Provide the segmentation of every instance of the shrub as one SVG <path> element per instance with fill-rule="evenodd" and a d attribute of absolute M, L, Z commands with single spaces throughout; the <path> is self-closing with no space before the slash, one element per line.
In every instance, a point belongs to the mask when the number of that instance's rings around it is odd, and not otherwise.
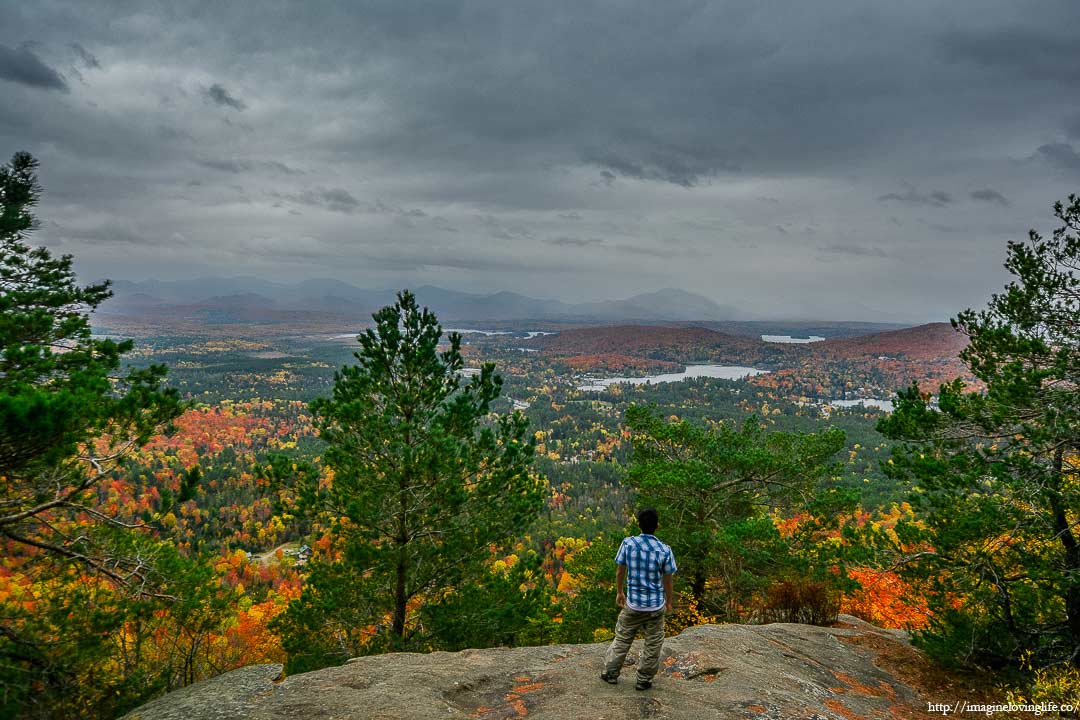
<path fill-rule="evenodd" d="M 828 625 L 836 622 L 840 606 L 840 594 L 822 582 L 803 580 L 784 580 L 773 583 L 767 590 L 765 596 L 755 616 L 761 623 L 780 622 L 797 623 L 817 625 Z"/>

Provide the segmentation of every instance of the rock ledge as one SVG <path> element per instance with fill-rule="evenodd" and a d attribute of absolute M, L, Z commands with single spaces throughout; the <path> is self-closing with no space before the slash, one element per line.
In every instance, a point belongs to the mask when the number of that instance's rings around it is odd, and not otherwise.
<path fill-rule="evenodd" d="M 911 675 L 903 667 L 926 662 L 909 646 L 903 633 L 876 628 L 847 615 L 833 628 L 789 624 L 699 626 L 665 640 L 661 670 L 651 691 L 635 692 L 629 667 L 615 687 L 598 680 L 606 644 L 566 645 L 421 654 L 401 653 L 352 659 L 346 665 L 280 679 L 280 665 L 249 666 L 174 692 L 149 703 L 125 716 L 129 720 L 324 720 L 354 718 L 417 720 L 453 718 L 508 720 L 519 718 L 666 719 L 734 718 L 848 720 L 859 718 L 925 718 L 928 698 L 909 684 Z M 628 655 L 628 665 L 636 661 L 640 639 Z"/>

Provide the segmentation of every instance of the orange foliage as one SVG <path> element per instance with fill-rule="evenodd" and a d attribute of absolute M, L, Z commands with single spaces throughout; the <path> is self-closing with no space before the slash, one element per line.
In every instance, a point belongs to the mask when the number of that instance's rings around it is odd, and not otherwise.
<path fill-rule="evenodd" d="M 584 372 L 609 371 L 671 372 L 679 372 L 683 367 L 678 363 L 639 357 L 618 353 L 606 353 L 604 354 L 582 354 L 559 358 L 559 359 L 573 370 Z"/>
<path fill-rule="evenodd" d="M 861 584 L 862 588 L 844 597 L 841 604 L 841 611 L 856 616 L 881 627 L 915 630 L 925 628 L 927 623 L 928 609 L 924 600 L 912 592 L 912 588 L 893 571 L 864 568 L 849 569 L 849 575 Z"/>

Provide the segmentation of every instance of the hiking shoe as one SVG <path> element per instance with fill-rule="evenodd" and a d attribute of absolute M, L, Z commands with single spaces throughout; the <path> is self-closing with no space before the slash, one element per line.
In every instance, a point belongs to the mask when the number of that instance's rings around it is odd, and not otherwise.
<path fill-rule="evenodd" d="M 635 685 L 635 690 L 642 691 L 650 689 L 652 686 L 652 681 L 646 681 L 638 680 Z"/>
<path fill-rule="evenodd" d="M 612 685 L 617 684 L 618 680 L 618 676 L 609 675 L 606 671 L 600 674 L 600 679 L 605 682 Z"/>

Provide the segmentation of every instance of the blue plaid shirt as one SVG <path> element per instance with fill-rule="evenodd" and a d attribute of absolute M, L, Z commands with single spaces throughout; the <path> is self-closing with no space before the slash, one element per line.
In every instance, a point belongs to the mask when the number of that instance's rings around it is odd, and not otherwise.
<path fill-rule="evenodd" d="M 626 604 L 629 609 L 640 611 L 655 611 L 665 607 L 665 601 L 662 576 L 677 572 L 675 560 L 670 547 L 658 540 L 654 535 L 644 534 L 624 538 L 615 559 L 616 564 L 627 566 Z"/>

